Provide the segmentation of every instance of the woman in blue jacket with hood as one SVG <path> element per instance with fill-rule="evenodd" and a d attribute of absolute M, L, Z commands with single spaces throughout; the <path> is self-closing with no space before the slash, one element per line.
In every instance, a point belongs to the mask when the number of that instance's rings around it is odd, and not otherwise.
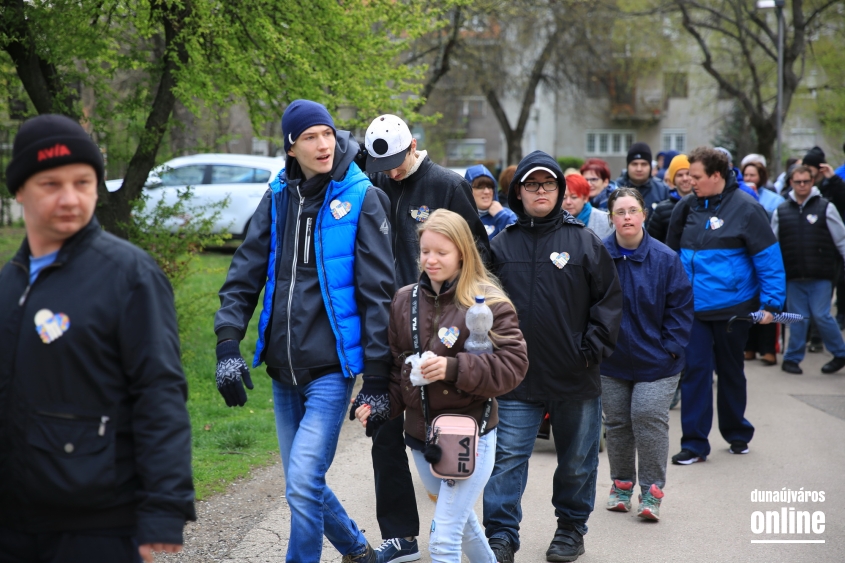
<path fill-rule="evenodd" d="M 497 182 L 492 173 L 483 165 L 470 166 L 465 173 L 465 179 L 471 183 L 473 195 L 481 221 L 484 225 L 490 240 L 508 226 L 516 222 L 517 218 L 514 212 L 502 205 L 498 199 Z"/>
<path fill-rule="evenodd" d="M 677 254 L 647 233 L 643 226 L 648 211 L 639 190 L 620 187 L 609 196 L 608 207 L 616 230 L 603 241 L 615 262 L 623 294 L 623 317 L 615 352 L 601 364 L 602 402 L 605 418 L 608 456 L 613 483 L 607 505 L 607 510 L 629 512 L 638 470 L 641 493 L 637 515 L 648 520 L 659 520 L 659 507 L 664 494 L 669 443 L 668 428 L 669 408 L 684 365 L 684 350 L 688 343 L 693 321 L 693 295 L 691 285 Z"/>

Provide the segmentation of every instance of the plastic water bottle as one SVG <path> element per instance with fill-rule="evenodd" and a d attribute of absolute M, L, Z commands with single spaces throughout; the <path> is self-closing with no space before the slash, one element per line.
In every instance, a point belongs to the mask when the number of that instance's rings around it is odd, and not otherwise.
<path fill-rule="evenodd" d="M 476 303 L 468 309 L 465 320 L 470 333 L 468 338 L 464 346 L 464 351 L 470 353 L 478 355 L 493 352 L 493 346 L 488 334 L 493 325 L 493 317 L 492 312 L 485 302 L 484 296 L 475 296 Z"/>

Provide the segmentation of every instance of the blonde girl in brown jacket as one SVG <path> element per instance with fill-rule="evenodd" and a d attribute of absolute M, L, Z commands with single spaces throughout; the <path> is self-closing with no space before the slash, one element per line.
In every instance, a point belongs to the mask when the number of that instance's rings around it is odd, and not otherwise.
<path fill-rule="evenodd" d="M 439 208 L 420 227 L 419 334 L 422 351 L 430 351 L 437 355 L 421 364 L 422 375 L 429 382 L 426 390 L 432 419 L 441 414 L 467 414 L 475 417 L 481 429 L 482 411 L 487 400 L 511 391 L 522 381 L 528 368 L 527 351 L 514 307 L 497 282 L 484 268 L 468 225 L 460 215 Z M 437 502 L 429 543 L 432 561 L 460 563 L 462 550 L 471 563 L 496 563 L 496 559 L 486 540 L 473 508 L 493 470 L 496 446 L 497 405 L 494 398 L 490 418 L 479 439 L 475 473 L 468 479 L 447 482 L 433 476 L 422 452 L 425 445 L 426 423 L 423 415 L 419 388 L 412 385 L 410 378 L 411 366 L 403 362 L 413 352 L 410 321 L 410 302 L 413 285 L 399 289 L 393 300 L 389 328 L 389 340 L 394 359 L 390 385 L 391 417 L 405 413 L 406 443 L 411 447 L 420 476 L 431 498 Z M 465 320 L 466 311 L 475 301 L 475 295 L 484 295 L 495 321 L 489 335 L 495 348 L 492 354 L 476 355 L 463 352 L 463 346 L 469 335 Z M 356 416 L 365 426 L 370 411 L 366 405 L 356 410 Z"/>

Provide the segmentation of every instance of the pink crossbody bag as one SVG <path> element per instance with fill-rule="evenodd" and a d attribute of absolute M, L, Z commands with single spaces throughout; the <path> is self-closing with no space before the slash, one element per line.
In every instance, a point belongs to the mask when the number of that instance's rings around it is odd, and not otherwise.
<path fill-rule="evenodd" d="M 479 425 L 474 417 L 461 414 L 442 414 L 430 420 L 428 399 L 425 390 L 425 386 L 421 386 L 420 391 L 424 417 L 426 424 L 426 446 L 424 452 L 425 458 L 430 464 L 431 473 L 436 477 L 446 480 L 456 480 L 469 478 L 475 470 L 479 433 Z M 411 328 L 413 344 L 416 352 L 422 354 L 418 330 L 419 288 L 418 284 L 412 289 L 411 308 Z M 482 429 L 486 428 L 492 409 L 492 398 L 485 403 L 482 421 Z"/>

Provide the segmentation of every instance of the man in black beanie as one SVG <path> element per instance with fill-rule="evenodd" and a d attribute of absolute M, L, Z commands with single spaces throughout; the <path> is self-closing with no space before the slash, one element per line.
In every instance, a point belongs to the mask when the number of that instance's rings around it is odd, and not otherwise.
<path fill-rule="evenodd" d="M 647 226 L 652 214 L 651 212 L 660 202 L 669 198 L 669 188 L 658 178 L 652 176 L 652 153 L 650 147 L 645 142 L 637 142 L 630 146 L 627 156 L 627 167 L 617 181 L 618 187 L 631 187 L 637 189 L 643 197 L 649 212 L 646 216 L 645 226 Z"/>
<path fill-rule="evenodd" d="M 101 151 L 77 122 L 61 115 L 42 115 L 24 123 L 14 141 L 12 161 L 7 168 L 8 189 L 22 205 L 27 235 L 18 253 L 0 272 L 0 467 L 0 559 L 14 561 L 124 563 L 153 560 L 153 551 L 180 552 L 184 523 L 195 519 L 190 430 L 172 290 L 168 280 L 146 252 L 103 231 L 94 216 L 98 184 L 103 181 L 104 169 Z"/>

